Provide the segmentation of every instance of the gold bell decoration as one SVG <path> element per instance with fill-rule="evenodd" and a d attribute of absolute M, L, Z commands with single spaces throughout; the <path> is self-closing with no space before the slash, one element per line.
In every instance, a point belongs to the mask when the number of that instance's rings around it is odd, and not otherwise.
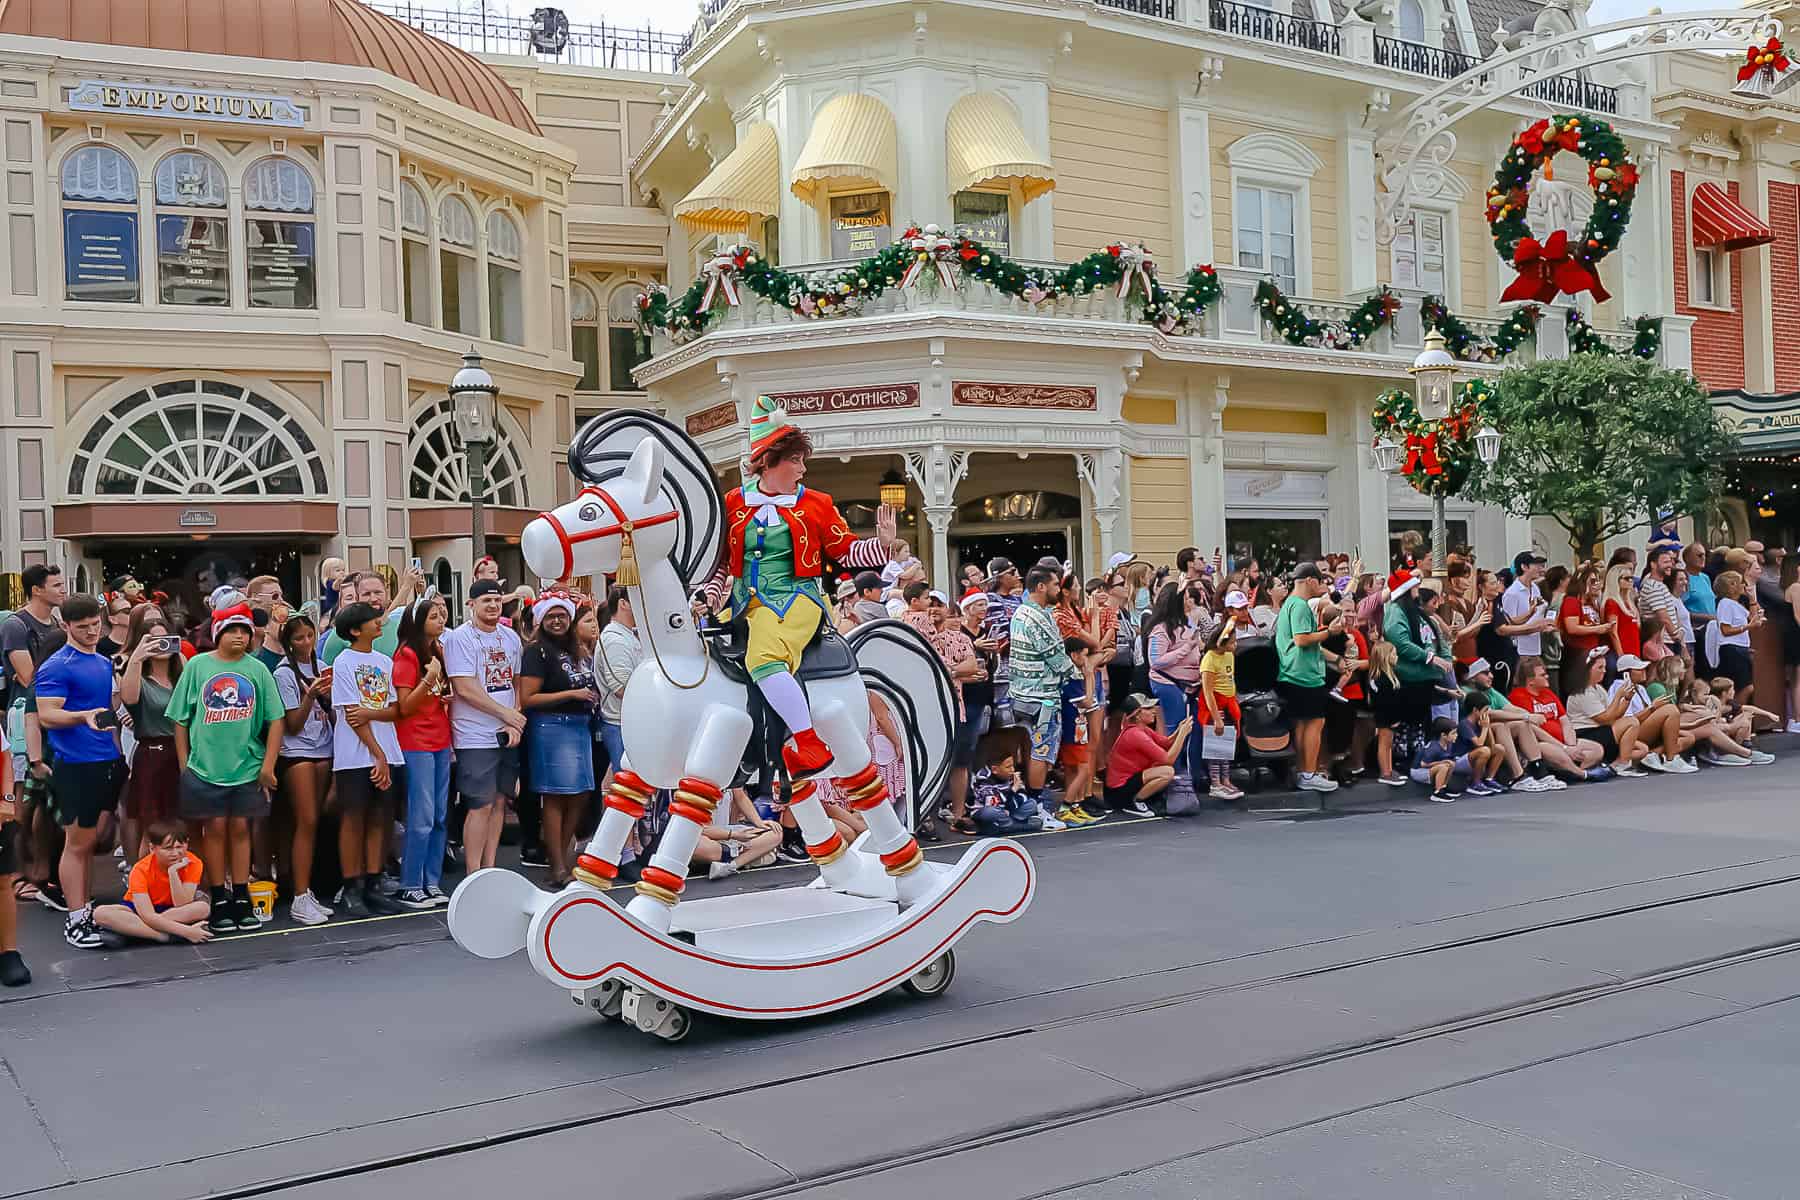
<path fill-rule="evenodd" d="M 635 554 L 631 522 L 627 520 L 621 523 L 621 546 L 619 562 L 615 577 L 616 583 L 620 586 L 629 588 L 639 586 L 641 581 L 640 574 Z"/>

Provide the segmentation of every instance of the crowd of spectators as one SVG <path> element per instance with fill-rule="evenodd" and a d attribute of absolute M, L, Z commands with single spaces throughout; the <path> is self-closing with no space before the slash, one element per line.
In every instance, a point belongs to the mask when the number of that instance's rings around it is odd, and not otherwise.
<path fill-rule="evenodd" d="M 896 714 L 871 690 L 870 747 L 876 767 L 925 838 L 1052 830 L 1238 802 L 1269 774 L 1321 794 L 1370 778 L 1438 800 L 1771 761 L 1753 740 L 1771 727 L 1800 733 L 1799 562 L 1755 543 L 1724 551 L 1659 543 L 1567 569 L 1528 551 L 1497 572 L 1453 552 L 1438 573 L 1413 544 L 1387 574 L 1334 554 L 1277 575 L 1189 548 L 1165 566 L 1123 552 L 1087 581 L 1053 558 L 1023 568 L 1004 557 L 962 567 L 952 596 L 935 589 L 905 546 L 885 570 L 839 578 L 833 616 L 841 631 L 874 620 L 904 620 L 931 642 L 953 680 L 959 716 L 946 795 L 910 798 Z M 445 877 L 494 865 L 504 838 L 554 888 L 569 881 L 576 847 L 592 833 L 608 774 L 622 759 L 621 696 L 642 655 L 628 593 L 508 587 L 484 558 L 452 628 L 450 605 L 418 573 L 354 572 L 328 559 L 317 595 L 295 605 L 269 575 L 219 586 L 194 624 L 127 578 L 99 597 L 70 595 L 55 565 L 23 571 L 24 604 L 0 621 L 0 692 L 8 719 L 0 785 L 0 984 L 30 980 L 17 946 L 17 908 L 34 902 L 63 914 L 64 940 L 81 950 L 233 936 L 285 915 L 301 926 L 446 906 Z M 809 855 L 777 788 L 754 784 L 734 789 L 727 815 L 698 842 L 692 866 L 713 878 Z M 1749 633 L 1768 622 L 1778 625 L 1790 679 L 1785 696 L 1755 696 Z M 634 830 L 622 872 L 647 859 L 667 818 L 661 803 Z M 859 835 L 863 822 L 826 784 L 822 795 L 843 836 Z"/>

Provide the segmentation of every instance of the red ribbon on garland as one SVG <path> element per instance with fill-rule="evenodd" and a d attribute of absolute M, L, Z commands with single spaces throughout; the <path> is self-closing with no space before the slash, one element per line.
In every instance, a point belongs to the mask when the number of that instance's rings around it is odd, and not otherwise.
<path fill-rule="evenodd" d="M 1529 236 L 1520 239 L 1515 248 L 1513 263 L 1520 274 L 1501 296 L 1502 301 L 1528 300 L 1546 303 L 1553 302 L 1559 293 L 1574 295 L 1588 291 L 1601 303 L 1610 298 L 1595 271 L 1568 255 L 1568 233 L 1558 230 L 1542 243 Z"/>
<path fill-rule="evenodd" d="M 1410 475 L 1422 465 L 1428 477 L 1443 474 L 1443 466 L 1437 453 L 1438 437 L 1436 431 L 1425 434 L 1409 433 L 1406 438 L 1405 447 L 1407 455 L 1402 468 L 1403 473 Z"/>
<path fill-rule="evenodd" d="M 1785 55 L 1780 38 L 1772 36 L 1765 46 L 1750 45 L 1746 51 L 1746 62 L 1738 69 L 1737 78 L 1739 82 L 1747 81 L 1763 70 L 1775 74 L 1788 70 L 1791 60 Z"/>

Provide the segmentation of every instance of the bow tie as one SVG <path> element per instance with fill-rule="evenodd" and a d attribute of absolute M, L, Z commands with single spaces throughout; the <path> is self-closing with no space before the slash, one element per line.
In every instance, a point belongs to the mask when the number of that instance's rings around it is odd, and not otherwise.
<path fill-rule="evenodd" d="M 797 504 L 798 494 L 791 494 L 770 496 L 762 493 L 755 486 L 748 486 L 744 488 L 743 497 L 745 505 L 753 511 L 753 515 L 758 524 L 769 527 L 781 520 L 778 509 L 792 509 Z"/>

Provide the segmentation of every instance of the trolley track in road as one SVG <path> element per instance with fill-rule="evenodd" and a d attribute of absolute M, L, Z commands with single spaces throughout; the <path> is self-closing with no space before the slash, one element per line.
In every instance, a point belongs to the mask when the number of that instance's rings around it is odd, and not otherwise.
<path fill-rule="evenodd" d="M 1372 967 L 1800 883 L 1800 872 L 1655 899 L 1269 975 L 1186 990 L 1166 996 L 1101 1007 L 1066 1017 L 1053 1017 L 880 1056 L 662 1099 L 620 1110 L 557 1119 L 351 1163 L 300 1172 L 207 1192 L 217 1200 L 270 1196 L 303 1186 L 346 1180 L 622 1120 L 841 1075 L 867 1068 L 955 1052 L 1059 1029 L 1158 1010 L 1221 994 L 1267 988 Z M 744 1195 L 770 1198 L 902 1167 L 954 1152 L 962 1152 L 1414 1043 L 1538 1015 L 1800 950 L 1799 937 L 1731 950 L 1716 956 L 1440 1019 L 1414 1027 L 1310 1051 L 1286 1059 L 1143 1091 L 1124 1099 L 1030 1118 L 1002 1129 L 931 1145 Z M 1745 863 L 1591 889 L 1528 903 L 1564 900 L 1635 886 L 1751 868 L 1760 863 Z M 1182 964 L 1073 986 L 1066 991 L 1204 968 L 1231 959 Z M 1518 906 L 1508 905 L 1431 922 L 1471 917 Z M 1280 947 L 1237 957 L 1245 958 L 1301 947 Z M 72 1185 L 43 1189 L 43 1195 Z"/>

